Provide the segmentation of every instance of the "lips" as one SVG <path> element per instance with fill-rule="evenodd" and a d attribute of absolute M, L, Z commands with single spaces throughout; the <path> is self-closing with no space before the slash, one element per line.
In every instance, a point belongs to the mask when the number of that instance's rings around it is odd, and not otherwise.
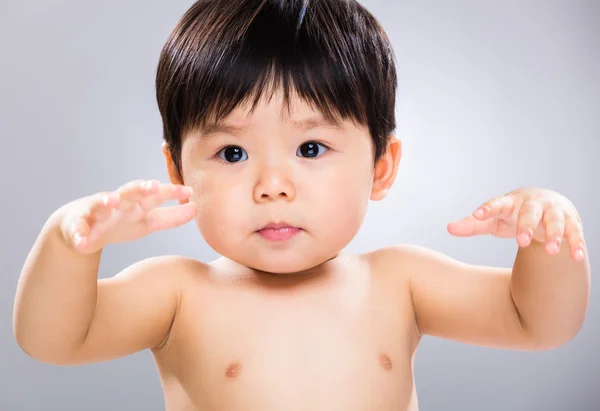
<path fill-rule="evenodd" d="M 270 223 L 261 229 L 256 232 L 265 239 L 269 241 L 286 241 L 291 239 L 300 233 L 301 229 L 293 226 L 285 222 L 274 223 Z"/>
<path fill-rule="evenodd" d="M 262 229 L 276 229 L 291 228 L 295 228 L 293 225 L 289 224 L 286 222 L 280 222 L 278 223 L 272 222 L 263 227 Z"/>

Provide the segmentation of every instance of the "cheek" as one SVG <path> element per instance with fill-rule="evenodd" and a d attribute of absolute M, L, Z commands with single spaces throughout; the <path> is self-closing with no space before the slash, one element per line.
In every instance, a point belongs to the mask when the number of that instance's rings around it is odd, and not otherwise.
<path fill-rule="evenodd" d="M 351 236 L 358 230 L 365 216 L 371 191 L 372 179 L 372 168 L 370 163 L 359 160 L 331 171 L 330 175 L 320 177 L 321 182 L 319 192 L 318 202 L 321 209 L 320 216 L 331 228 L 327 231 L 340 233 L 344 232 Z"/>
<path fill-rule="evenodd" d="M 231 229 L 235 227 L 243 227 L 244 223 L 243 217 L 246 213 L 240 207 L 247 202 L 242 201 L 240 198 L 246 191 L 237 185 L 209 172 L 198 172 L 193 177 L 188 184 L 192 186 L 194 190 L 192 199 L 198 206 L 199 210 L 197 220 L 197 224 L 200 231 L 203 236 L 208 242 L 219 243 L 223 241 L 221 237 L 231 236 Z"/>
<path fill-rule="evenodd" d="M 185 179 L 185 184 L 192 187 L 194 191 L 191 200 L 198 205 L 198 214 L 196 220 L 196 224 L 205 241 L 215 248 L 221 249 L 236 230 L 244 226 L 244 210 L 239 208 L 246 203 L 240 199 L 245 191 L 239 187 L 239 181 L 233 177 L 232 173 L 210 164 L 203 164 L 203 159 L 192 156 L 193 151 L 193 145 L 184 146 L 182 160 Z"/>

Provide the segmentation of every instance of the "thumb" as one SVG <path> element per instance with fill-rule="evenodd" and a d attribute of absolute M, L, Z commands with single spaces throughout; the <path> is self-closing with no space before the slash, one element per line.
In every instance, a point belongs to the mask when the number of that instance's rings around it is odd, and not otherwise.
<path fill-rule="evenodd" d="M 447 228 L 450 234 L 459 237 L 464 237 L 493 234 L 494 230 L 494 226 L 498 223 L 495 219 L 490 218 L 482 221 L 475 219 L 472 215 L 448 224 Z"/>

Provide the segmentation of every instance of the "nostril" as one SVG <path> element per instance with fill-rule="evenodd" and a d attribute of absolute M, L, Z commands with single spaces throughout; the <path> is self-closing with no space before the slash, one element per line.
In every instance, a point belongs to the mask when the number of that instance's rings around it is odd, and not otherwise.
<path fill-rule="evenodd" d="M 283 192 L 279 193 L 278 197 L 288 197 L 287 193 L 286 192 Z M 261 198 L 267 198 L 271 197 L 271 195 L 264 193 L 261 196 Z"/>

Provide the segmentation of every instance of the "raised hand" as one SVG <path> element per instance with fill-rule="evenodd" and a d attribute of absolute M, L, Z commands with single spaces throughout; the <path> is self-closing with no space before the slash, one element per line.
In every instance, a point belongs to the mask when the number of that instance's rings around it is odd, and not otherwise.
<path fill-rule="evenodd" d="M 583 261 L 585 246 L 581 219 L 573 204 L 565 197 L 551 190 L 535 188 L 522 188 L 502 196 L 493 198 L 483 204 L 469 216 L 448 225 L 448 230 L 452 235 L 462 237 L 481 235 L 491 235 L 503 238 L 516 238 L 519 246 L 526 247 L 535 241 L 545 244 L 545 250 L 552 255 L 557 254 L 560 250 L 562 243 L 567 241 L 571 256 L 575 261 Z"/>
<path fill-rule="evenodd" d="M 132 241 L 157 231 L 173 228 L 184 224 L 193 219 L 197 213 L 197 205 L 190 201 L 191 189 L 185 186 L 169 184 L 162 184 L 155 180 L 137 180 L 128 183 L 112 192 L 104 192 L 81 198 L 68 204 L 62 209 L 60 225 L 61 232 L 67 243 L 80 253 L 87 254 L 97 251 L 107 244 Z M 163 207 L 157 207 L 165 202 L 172 200 L 178 200 L 180 204 L 175 206 Z"/>

